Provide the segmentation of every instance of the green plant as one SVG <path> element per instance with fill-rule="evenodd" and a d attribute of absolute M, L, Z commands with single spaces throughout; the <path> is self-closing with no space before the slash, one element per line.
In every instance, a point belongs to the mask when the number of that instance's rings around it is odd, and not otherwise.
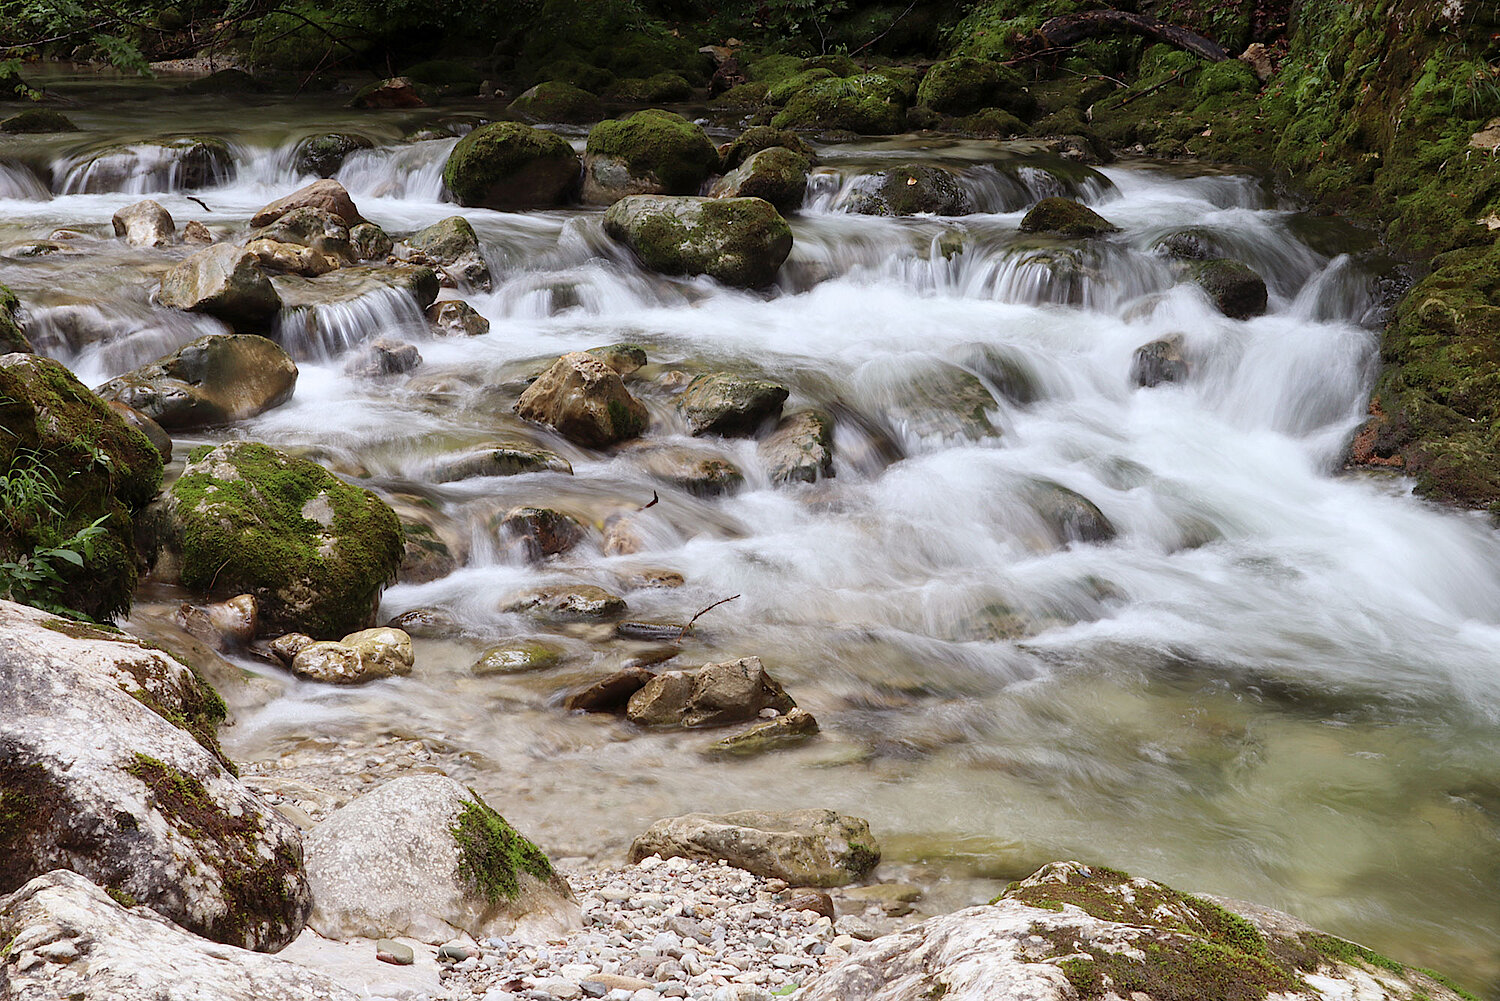
<path fill-rule="evenodd" d="M 831 46 L 830 32 L 839 18 L 848 12 L 849 4 L 846 0 L 765 0 L 762 6 L 764 13 L 761 19 L 766 27 L 773 33 L 782 37 L 806 35 L 810 32 L 816 33 L 818 40 L 817 51 L 821 54 L 828 54 Z"/>
<path fill-rule="evenodd" d="M 60 481 L 34 450 L 20 449 L 13 454 L 5 471 L 0 474 L 0 517 L 5 533 L 13 539 L 36 539 L 35 545 L 0 562 L 0 596 L 72 618 L 87 617 L 63 604 L 62 597 L 66 583 L 60 569 L 66 564 L 80 569 L 94 554 L 96 544 L 106 533 L 107 514 L 64 538 L 62 528 L 68 513 L 61 508 Z"/>

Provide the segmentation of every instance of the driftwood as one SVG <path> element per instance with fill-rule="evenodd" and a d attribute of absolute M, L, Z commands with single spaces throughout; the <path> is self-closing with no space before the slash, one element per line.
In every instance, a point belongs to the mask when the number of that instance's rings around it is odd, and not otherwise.
<path fill-rule="evenodd" d="M 1049 48 L 1064 47 L 1096 36 L 1125 32 L 1135 33 L 1179 48 L 1213 62 L 1226 61 L 1230 56 L 1214 41 L 1189 30 L 1149 16 L 1118 10 L 1098 10 L 1053 17 L 1041 25 L 1038 34 Z"/>

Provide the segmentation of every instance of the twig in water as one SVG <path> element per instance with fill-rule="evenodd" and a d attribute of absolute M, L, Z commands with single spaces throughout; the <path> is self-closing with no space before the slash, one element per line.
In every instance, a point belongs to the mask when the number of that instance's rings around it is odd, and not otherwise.
<path fill-rule="evenodd" d="M 206 211 L 211 212 L 212 210 L 200 199 L 194 196 L 188 195 L 184 195 L 185 198 L 196 203 Z"/>
<path fill-rule="evenodd" d="M 638 509 L 638 511 L 643 511 L 652 507 L 659 503 L 659 496 L 657 492 L 653 491 L 653 499 Z"/>
<path fill-rule="evenodd" d="M 717 601 L 702 609 L 693 616 L 682 628 L 679 634 L 679 641 L 690 630 L 697 619 L 712 609 L 741 597 L 740 593 Z"/>

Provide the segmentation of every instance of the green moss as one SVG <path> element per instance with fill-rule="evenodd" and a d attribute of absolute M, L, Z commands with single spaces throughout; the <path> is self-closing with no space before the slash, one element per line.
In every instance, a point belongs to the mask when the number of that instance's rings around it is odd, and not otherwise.
<path fill-rule="evenodd" d="M 825 68 L 816 68 L 797 72 L 769 86 L 765 95 L 765 102 L 776 107 L 784 106 L 797 92 L 817 81 L 836 78 L 833 72 Z"/>
<path fill-rule="evenodd" d="M 625 438 L 638 436 L 645 430 L 646 420 L 641 414 L 633 412 L 620 401 L 616 399 L 609 399 L 607 408 L 613 430 L 616 437 Z"/>
<path fill-rule="evenodd" d="M 140 903 L 136 897 L 124 890 L 117 887 L 108 887 L 105 892 L 122 907 L 128 909 L 135 907 Z"/>
<path fill-rule="evenodd" d="M 1082 238 L 1117 232 L 1118 228 L 1088 207 L 1072 200 L 1056 197 L 1048 197 L 1041 200 L 1028 211 L 1019 226 L 1021 232 L 1053 234 L 1067 238 Z"/>
<path fill-rule="evenodd" d="M 1037 100 L 1027 92 L 1021 79 L 1016 72 L 993 61 L 969 57 L 958 57 L 937 63 L 924 76 L 916 93 L 917 102 L 944 114 L 963 115 L 985 108 L 1000 108 L 1018 117 L 1026 118 L 1036 113 Z"/>
<path fill-rule="evenodd" d="M 624 119 L 599 122 L 589 133 L 585 152 L 591 155 L 618 158 L 624 162 L 631 175 L 639 177 L 654 176 L 668 194 L 696 194 L 701 183 L 720 166 L 718 152 L 701 127 L 676 114 L 658 109 L 646 109 Z"/>
<path fill-rule="evenodd" d="M 1404 974 L 1407 968 L 1402 964 L 1355 943 L 1333 936 L 1318 934 L 1307 939 L 1306 944 L 1322 956 L 1347 964 L 1357 966 L 1363 965 L 1397 974 Z"/>
<path fill-rule="evenodd" d="M 664 72 L 648 78 L 627 78 L 619 80 L 607 91 L 607 96 L 615 100 L 637 103 L 653 103 L 689 100 L 693 93 L 691 84 L 679 74 Z"/>
<path fill-rule="evenodd" d="M 538 84 L 517 96 L 510 106 L 511 110 L 540 121 L 568 123 L 582 123 L 598 121 L 604 114 L 603 103 L 594 95 L 569 83 L 558 81 L 548 81 Z"/>
<path fill-rule="evenodd" d="M 728 171 L 737 167 L 754 154 L 769 148 L 781 147 L 796 153 L 810 164 L 817 163 L 813 150 L 794 131 L 778 129 L 767 126 L 754 126 L 747 129 L 730 142 L 723 155 L 723 170 Z"/>
<path fill-rule="evenodd" d="M 214 459 L 232 464 L 237 478 L 220 480 L 199 465 L 211 457 L 199 448 L 172 489 L 181 525 L 182 583 L 205 594 L 250 593 L 258 598 L 267 628 L 305 631 L 317 637 L 341 636 L 365 626 L 384 586 L 399 565 L 404 547 L 399 520 L 374 493 L 346 484 L 321 467 L 255 442 L 234 442 L 217 448 Z M 326 503 L 333 513 L 328 528 L 303 514 L 307 505 Z M 312 591 L 303 610 L 290 610 L 283 593 Z"/>
<path fill-rule="evenodd" d="M 848 846 L 848 851 L 840 862 L 840 866 L 857 878 L 873 870 L 880 861 L 881 855 L 878 849 L 861 842 L 851 841 Z"/>
<path fill-rule="evenodd" d="M 513 828 L 471 788 L 473 800 L 466 802 L 450 831 L 459 847 L 458 874 L 495 905 L 514 898 L 520 893 L 519 875 L 525 873 L 544 881 L 554 878 L 554 870 L 545 853 Z"/>
<path fill-rule="evenodd" d="M 773 117 L 771 124 L 777 128 L 825 128 L 844 129 L 866 135 L 885 135 L 905 130 L 906 99 L 902 86 L 877 73 L 867 73 L 857 76 L 818 80 L 798 90 L 789 99 L 784 108 Z"/>

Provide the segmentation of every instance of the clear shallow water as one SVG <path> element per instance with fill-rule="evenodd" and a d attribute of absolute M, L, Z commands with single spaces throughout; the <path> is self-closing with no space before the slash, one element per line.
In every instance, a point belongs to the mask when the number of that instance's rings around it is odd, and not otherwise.
<path fill-rule="evenodd" d="M 366 382 L 345 376 L 338 346 L 394 328 L 421 338 L 398 303 L 363 302 L 319 319 L 339 336 L 307 345 L 294 401 L 231 432 L 307 450 L 468 543 L 470 564 L 441 580 L 389 589 L 382 614 L 436 606 L 461 620 L 464 637 L 418 641 L 415 675 L 350 692 L 294 681 L 265 666 L 278 694 L 241 714 L 226 743 L 242 759 L 273 758 L 311 740 L 359 743 L 401 733 L 466 751 L 462 775 L 557 854 L 615 853 L 655 818 L 703 808 L 830 806 L 869 817 L 893 862 L 918 863 L 935 901 L 966 904 L 1053 858 L 1082 856 L 1193 889 L 1261 901 L 1492 994 L 1499 979 L 1500 805 L 1500 548 L 1484 519 L 1419 503 L 1401 480 L 1335 476 L 1376 364 L 1374 276 L 1357 233 L 1306 242 L 1307 225 L 1250 178 L 1128 165 L 1078 180 L 1057 163 L 991 144 L 917 144 L 910 138 L 828 150 L 778 289 L 766 296 L 646 275 L 602 237 L 598 211 L 507 214 L 467 209 L 497 274 L 494 292 L 467 297 L 493 324 L 484 338 L 418 341 L 426 363 L 406 381 Z M 839 416 L 837 478 L 804 489 L 772 489 L 747 441 L 707 442 L 746 471 L 745 490 L 717 501 L 693 497 L 651 478 L 629 453 L 587 453 L 510 414 L 523 380 L 560 352 L 626 340 L 644 344 L 653 363 L 630 383 L 653 413 L 652 441 L 689 442 L 662 373 L 723 368 L 768 374 L 793 389 L 788 406 L 830 406 Z M 757 654 L 824 726 L 817 743 L 762 759 L 719 763 L 698 755 L 706 734 L 643 734 L 615 720 L 564 716 L 557 695 L 641 652 L 600 626 L 550 627 L 497 609 L 509 594 L 553 579 L 597 583 L 626 596 L 633 617 L 682 620 L 719 597 L 742 596 L 702 619 L 674 665 Z M 64 225 L 86 234 L 79 253 L 24 257 L 0 246 L 0 279 L 20 290 L 42 344 L 95 384 L 217 326 L 150 307 L 152 276 L 185 251 L 131 251 L 104 240 L 110 215 L 139 194 L 57 194 L 0 185 L 5 246 L 25 245 Z M 299 137 L 353 122 L 387 145 L 413 124 L 408 115 L 337 116 L 310 102 L 228 112 L 207 101 L 172 110 L 151 102 L 134 137 L 206 130 L 236 143 L 236 178 L 213 189 L 155 194 L 174 214 L 230 233 L 264 202 L 297 187 L 290 151 Z M 363 153 L 340 173 L 364 213 L 398 236 L 455 212 L 433 180 L 451 139 Z M 989 212 L 953 219 L 880 220 L 842 213 L 838 195 L 880 165 L 916 159 L 959 166 Z M 1198 225 L 1269 279 L 1271 314 L 1244 323 L 1224 319 L 1149 249 L 1163 234 Z M 488 516 L 520 502 L 554 505 L 593 522 L 630 513 L 642 551 L 607 557 L 600 535 L 542 568 L 520 564 L 488 535 Z M 439 453 L 520 435 L 567 455 L 576 472 L 433 484 L 428 470 Z M 1033 198 L 1056 188 L 1082 196 L 1125 231 L 1102 244 L 1068 245 L 1018 235 L 1017 182 Z M 514 636 L 548 637 L 569 651 L 563 666 L 534 676 L 476 678 L 468 668 L 484 645 Z M 1094 502 L 1120 533 L 1109 544 L 1068 543 L 1037 509 L 1051 482 Z M 1186 384 L 1139 391 L 1128 380 L 1135 347 L 1178 332 L 1194 371 Z M 962 372 L 989 379 L 993 434 L 971 437 L 941 403 Z M 682 589 L 642 589 L 635 579 L 654 567 L 682 573 Z M 1006 400 L 997 372 L 1028 386 L 1024 405 Z M 33 156 L 51 164 L 78 152 L 73 138 Z"/>

